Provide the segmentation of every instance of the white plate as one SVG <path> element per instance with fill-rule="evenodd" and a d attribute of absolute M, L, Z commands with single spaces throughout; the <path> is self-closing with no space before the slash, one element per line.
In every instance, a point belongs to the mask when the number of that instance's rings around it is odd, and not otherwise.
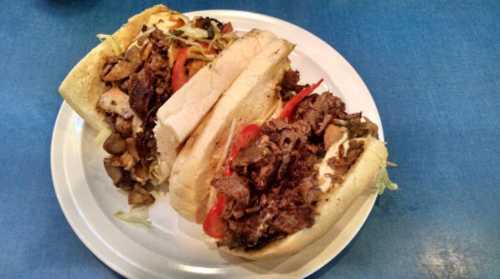
<path fill-rule="evenodd" d="M 153 228 L 149 229 L 124 223 L 115 219 L 112 213 L 127 209 L 126 195 L 117 191 L 105 173 L 102 162 L 104 153 L 94 140 L 95 134 L 67 104 L 63 102 L 54 127 L 51 154 L 52 177 L 56 194 L 66 218 L 77 235 L 96 256 L 114 270 L 127 277 L 136 278 L 195 277 L 201 276 L 223 278 L 267 276 L 274 278 L 281 277 L 304 277 L 314 272 L 331 260 L 351 241 L 364 223 L 373 206 L 376 196 L 372 194 L 358 198 L 335 226 L 322 238 L 299 253 L 284 259 L 277 259 L 260 262 L 249 262 L 222 255 L 215 249 L 207 246 L 201 227 L 181 219 L 172 209 L 166 200 L 156 202 L 151 213 Z M 330 89 L 347 103 L 348 111 L 361 111 L 380 127 L 380 135 L 383 140 L 383 132 L 377 109 L 367 88 L 359 76 L 346 60 L 330 46 L 317 37 L 301 28 L 276 18 L 247 12 L 222 10 L 210 10 L 187 13 L 191 16 L 198 15 L 212 16 L 225 21 L 231 21 L 237 31 L 247 31 L 253 28 L 266 29 L 298 45 L 291 55 L 292 66 L 301 72 L 303 81 L 312 82 L 324 77 L 323 89 Z"/>

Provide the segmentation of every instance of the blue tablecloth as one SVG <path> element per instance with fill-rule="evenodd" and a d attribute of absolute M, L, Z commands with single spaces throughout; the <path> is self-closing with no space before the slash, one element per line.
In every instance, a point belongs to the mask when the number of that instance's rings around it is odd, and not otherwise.
<path fill-rule="evenodd" d="M 400 184 L 401 190 L 381 197 L 361 232 L 343 253 L 311 277 L 321 278 L 500 278 L 500 1 L 494 1 L 268 1 L 215 1 L 170 1 L 170 7 L 183 11 L 220 8 L 248 10 L 275 16 L 304 27 L 334 46 L 358 71 L 372 92 L 381 115 L 392 160 L 400 166 L 390 171 L 393 179 Z M 0 278 L 114 278 L 119 276 L 98 260 L 80 241 L 66 222 L 55 197 L 50 174 L 49 151 L 52 128 L 62 99 L 57 93 L 57 86 L 73 65 L 97 43 L 94 34 L 111 32 L 130 16 L 157 1 L 37 0 L 33 1 L 3 1 L 0 11 L 0 160 L 3 164 L 0 168 Z"/>

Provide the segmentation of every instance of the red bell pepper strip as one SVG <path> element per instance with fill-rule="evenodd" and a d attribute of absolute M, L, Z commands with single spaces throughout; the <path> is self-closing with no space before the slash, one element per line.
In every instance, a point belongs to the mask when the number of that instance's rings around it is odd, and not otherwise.
<path fill-rule="evenodd" d="M 224 231 L 224 225 L 220 217 L 224 210 L 225 196 L 221 193 L 217 195 L 217 200 L 213 207 L 211 208 L 206 217 L 203 224 L 203 229 L 206 234 L 214 238 L 219 239 L 223 237 Z"/>
<path fill-rule="evenodd" d="M 200 44 L 205 50 L 206 48 L 206 53 L 209 54 L 214 54 L 216 53 L 215 49 L 211 46 L 210 45 L 209 43 L 205 42 L 200 42 Z"/>
<path fill-rule="evenodd" d="M 323 81 L 323 79 L 320 79 L 319 81 L 309 86 L 304 88 L 296 95 L 289 100 L 285 105 L 280 115 L 280 118 L 285 118 L 283 119 L 291 120 L 291 119 L 296 108 L 301 101 L 315 90 Z"/>
<path fill-rule="evenodd" d="M 215 203 L 209 211 L 203 223 L 203 228 L 206 234 L 214 238 L 222 239 L 224 232 L 224 225 L 222 221 L 221 216 L 224 210 L 225 198 L 224 193 L 218 193 L 217 199 Z M 238 154 L 242 148 L 248 146 L 251 141 L 257 137 L 260 133 L 260 126 L 254 124 L 250 124 L 243 127 L 231 146 L 231 150 L 226 163 L 226 167 L 224 171 L 224 176 L 230 176 L 232 173 L 231 164 Z"/>
<path fill-rule="evenodd" d="M 250 142 L 257 137 L 260 133 L 260 126 L 254 124 L 245 125 L 241 130 L 239 134 L 235 139 L 234 143 L 232 144 L 230 152 L 227 160 L 224 175 L 229 177 L 232 173 L 231 165 L 233 160 L 236 158 L 241 149 L 249 145 Z"/>
<path fill-rule="evenodd" d="M 202 47 L 206 49 L 208 49 L 210 44 L 206 42 L 199 42 Z"/>
<path fill-rule="evenodd" d="M 220 217 L 224 211 L 225 195 L 219 192 L 216 202 L 207 214 L 203 224 L 203 228 L 206 234 L 214 238 L 222 239 L 224 232 L 224 225 Z M 224 175 L 228 176 L 232 175 L 232 170 L 231 166 L 232 162 L 237 156 L 241 149 L 249 145 L 251 141 L 255 139 L 259 135 L 261 130 L 259 125 L 254 124 L 250 124 L 243 127 L 232 145 L 226 164 Z M 297 106 L 301 101 L 315 90 L 323 81 L 323 78 L 317 82 L 303 89 L 286 104 L 279 117 L 290 120 Z"/>
<path fill-rule="evenodd" d="M 178 90 L 187 82 L 188 78 L 186 74 L 185 65 L 187 60 L 188 52 L 188 48 L 181 48 L 180 50 L 179 48 L 174 64 L 172 71 L 172 86 L 174 94 L 177 90 Z"/>
<path fill-rule="evenodd" d="M 232 22 L 227 22 L 226 24 L 225 22 L 222 28 L 221 33 L 228 33 L 233 31 L 233 27 L 231 23 Z"/>
<path fill-rule="evenodd" d="M 184 21 L 182 19 L 178 18 L 176 21 L 176 23 L 174 27 L 177 28 L 181 27 L 185 25 Z"/>

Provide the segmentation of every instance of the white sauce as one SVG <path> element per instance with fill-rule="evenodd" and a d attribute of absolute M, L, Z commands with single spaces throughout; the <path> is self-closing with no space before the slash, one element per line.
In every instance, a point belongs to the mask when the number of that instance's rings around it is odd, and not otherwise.
<path fill-rule="evenodd" d="M 333 175 L 336 171 L 328 165 L 328 161 L 330 158 L 338 156 L 338 153 L 340 145 L 343 145 L 345 152 L 349 147 L 349 143 L 347 133 L 344 133 L 341 138 L 330 147 L 327 152 L 324 158 L 320 164 L 319 171 L 319 180 L 320 185 L 319 187 L 322 192 L 326 193 L 330 189 L 332 185 L 331 181 L 331 177 L 328 175 Z"/>

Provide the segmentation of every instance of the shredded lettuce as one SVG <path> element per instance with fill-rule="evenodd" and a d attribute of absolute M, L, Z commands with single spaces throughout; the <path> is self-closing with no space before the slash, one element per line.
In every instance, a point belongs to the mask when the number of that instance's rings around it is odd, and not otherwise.
<path fill-rule="evenodd" d="M 186 44 L 186 45 L 197 46 L 201 47 L 201 44 L 191 39 L 185 39 L 179 36 L 177 36 L 171 33 L 165 33 L 166 36 L 180 41 Z"/>
<path fill-rule="evenodd" d="M 221 152 L 222 155 L 219 160 L 215 169 L 217 170 L 221 168 L 224 163 L 229 152 L 232 141 L 234 134 L 236 126 L 236 122 L 234 118 L 231 123 L 224 147 L 222 154 Z"/>
<path fill-rule="evenodd" d="M 104 41 L 109 43 L 112 48 L 113 53 L 117 56 L 118 56 L 123 52 L 120 46 L 113 37 L 112 35 L 102 34 L 96 34 L 97 38 L 101 41 L 104 42 Z"/>
<path fill-rule="evenodd" d="M 206 38 L 208 37 L 208 33 L 207 31 L 203 29 L 190 26 L 187 24 L 181 27 L 176 29 L 177 30 L 182 31 L 184 36 L 187 36 L 188 38 L 201 39 Z"/>
<path fill-rule="evenodd" d="M 262 117 L 260 117 L 254 121 L 258 124 L 261 125 L 268 120 L 274 115 L 276 115 L 276 114 L 281 107 L 282 107 L 283 103 L 280 98 Z"/>
<path fill-rule="evenodd" d="M 218 26 L 216 22 L 212 20 L 211 19 L 210 23 L 215 33 L 217 34 L 221 33 L 221 31 Z"/>
<path fill-rule="evenodd" d="M 146 227 L 151 227 L 151 223 L 149 220 L 149 216 L 148 207 L 144 206 L 142 207 L 134 207 L 129 210 L 129 212 L 124 212 L 120 210 L 116 212 L 113 216 L 118 219 L 125 222 L 130 223 L 132 223 L 142 225 Z"/>
<path fill-rule="evenodd" d="M 390 167 L 398 167 L 398 164 L 395 163 L 390 161 L 387 161 L 387 166 Z"/>
<path fill-rule="evenodd" d="M 388 175 L 387 168 L 384 167 L 379 173 L 377 177 L 377 179 L 376 186 L 378 190 L 378 194 L 381 195 L 383 194 L 385 189 L 392 190 L 390 191 L 398 190 L 399 188 L 397 184 L 391 181 Z"/>
<path fill-rule="evenodd" d="M 167 174 L 162 173 L 162 169 L 160 165 L 161 163 L 158 158 L 151 163 L 149 170 L 149 175 L 152 179 L 153 177 L 153 183 L 154 185 L 159 184 L 167 179 Z"/>
<path fill-rule="evenodd" d="M 203 55 L 199 54 L 189 53 L 188 55 L 188 59 L 193 59 L 200 60 L 204 61 L 209 62 L 213 61 L 215 59 L 215 55 Z"/>

